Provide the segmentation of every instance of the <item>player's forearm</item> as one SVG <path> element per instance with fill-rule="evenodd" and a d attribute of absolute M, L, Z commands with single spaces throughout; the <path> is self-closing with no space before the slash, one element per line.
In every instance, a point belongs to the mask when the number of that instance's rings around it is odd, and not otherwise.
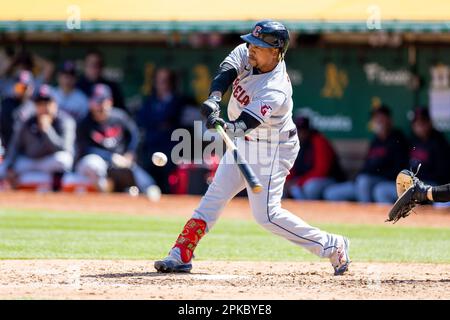
<path fill-rule="evenodd" d="M 127 152 L 134 153 L 137 151 L 139 144 L 140 141 L 139 132 L 136 126 L 134 124 L 129 127 L 130 137 L 129 142 L 127 146 Z"/>
<path fill-rule="evenodd" d="M 427 196 L 429 200 L 437 202 L 446 202 L 450 201 L 450 184 L 446 184 L 446 185 L 431 187 L 427 190 Z"/>
<path fill-rule="evenodd" d="M 246 112 L 242 112 L 238 118 L 234 121 L 231 121 L 226 123 L 227 129 L 227 131 L 231 132 L 234 136 L 243 136 L 250 131 L 256 128 L 261 124 L 260 121 L 255 118 Z"/>
<path fill-rule="evenodd" d="M 47 146 L 50 149 L 54 150 L 54 152 L 64 150 L 66 145 L 65 137 L 63 135 L 59 135 L 55 130 L 53 127 L 49 127 L 47 130 L 42 132 L 43 142 L 42 140 L 43 145 Z"/>
<path fill-rule="evenodd" d="M 229 87 L 237 77 L 237 72 L 235 68 L 234 67 L 227 63 L 223 63 L 220 68 L 217 75 L 214 78 L 211 84 L 210 95 L 214 95 L 214 91 L 216 94 L 216 96 L 219 91 L 220 93 L 220 97 L 227 91 Z"/>

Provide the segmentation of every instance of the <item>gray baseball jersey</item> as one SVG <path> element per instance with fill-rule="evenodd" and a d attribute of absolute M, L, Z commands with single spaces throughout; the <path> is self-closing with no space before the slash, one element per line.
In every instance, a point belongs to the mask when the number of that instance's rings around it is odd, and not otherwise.
<path fill-rule="evenodd" d="M 204 220 L 207 224 L 207 230 L 210 230 L 217 220 L 222 210 L 229 200 L 246 187 L 253 216 L 258 223 L 269 231 L 305 248 L 311 252 L 321 257 L 331 257 L 336 251 L 343 240 L 342 236 L 331 234 L 309 225 L 297 216 L 281 207 L 281 202 L 284 184 L 296 158 L 300 147 L 297 135 L 290 135 L 284 134 L 295 128 L 292 118 L 293 103 L 292 98 L 292 87 L 286 69 L 285 61 L 280 61 L 271 72 L 256 74 L 248 61 L 248 50 L 245 43 L 238 46 L 228 55 L 224 61 L 232 65 L 237 71 L 238 75 L 233 85 L 232 95 L 228 105 L 228 113 L 230 120 L 234 120 L 243 112 L 247 112 L 259 120 L 261 124 L 249 134 L 250 139 L 234 138 L 239 151 L 245 158 L 263 186 L 263 191 L 259 193 L 253 193 L 235 164 L 231 152 L 226 152 L 222 159 L 211 184 L 194 213 L 193 218 Z M 259 135 L 264 129 L 281 133 L 280 137 L 276 142 L 262 139 L 251 139 Z M 252 161 L 251 156 L 257 156 L 256 161 Z"/>
<path fill-rule="evenodd" d="M 286 69 L 286 65 L 284 61 L 280 61 L 276 67 L 271 72 L 259 74 L 254 74 L 252 66 L 248 63 L 248 50 L 246 44 L 241 44 L 234 49 L 226 58 L 223 63 L 230 63 L 237 71 L 238 75 L 233 84 L 233 91 L 228 106 L 228 115 L 231 120 L 235 120 L 243 112 L 247 112 L 262 123 L 261 125 L 250 133 L 251 137 L 261 136 L 261 131 L 274 130 L 281 132 L 287 132 L 295 127 L 292 118 L 293 103 L 292 98 L 292 86 Z"/>

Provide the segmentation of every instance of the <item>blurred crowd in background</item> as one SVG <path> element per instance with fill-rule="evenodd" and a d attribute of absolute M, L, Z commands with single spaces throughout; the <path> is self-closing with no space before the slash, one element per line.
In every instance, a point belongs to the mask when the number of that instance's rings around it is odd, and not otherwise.
<path fill-rule="evenodd" d="M 151 94 L 142 97 L 141 106 L 132 112 L 125 105 L 120 83 L 113 82 L 103 77 L 104 57 L 97 51 L 90 51 L 85 55 L 82 73 L 78 71 L 73 61 L 64 61 L 60 66 L 28 52 L 20 52 L 0 68 L 0 182 L 3 189 L 34 189 L 44 191 L 122 192 L 143 193 L 156 199 L 160 193 L 191 194 L 203 194 L 214 172 L 217 162 L 210 165 L 176 165 L 170 158 L 171 151 L 176 142 L 171 141 L 172 132 L 179 127 L 194 132 L 193 122 L 201 119 L 199 107 L 193 99 L 183 96 L 177 89 L 177 73 L 164 67 L 156 70 Z M 363 165 L 354 176 L 341 167 L 340 156 L 330 141 L 312 126 L 310 119 L 303 116 L 294 116 L 301 144 L 301 150 L 288 179 L 285 196 L 300 200 L 319 200 L 393 203 L 396 199 L 395 176 L 404 168 L 416 170 L 421 163 L 420 178 L 428 184 L 441 184 L 450 182 L 450 146 L 444 135 L 434 128 L 426 105 L 412 108 L 410 132 L 401 132 L 392 121 L 391 106 L 380 105 L 368 115 L 369 127 L 373 134 Z M 155 151 L 167 154 L 170 162 L 165 166 L 159 168 L 151 163 L 151 156 Z"/>
<path fill-rule="evenodd" d="M 320 132 L 312 128 L 308 119 L 301 117 L 296 119 L 302 148 L 292 170 L 289 185 L 289 193 L 293 198 L 298 199 L 341 201 L 356 201 L 364 203 L 372 202 L 383 203 L 394 203 L 397 198 L 395 179 L 398 173 L 403 169 L 418 170 L 420 165 L 420 178 L 427 183 L 433 185 L 448 183 L 450 179 L 450 171 L 448 165 L 450 161 L 450 146 L 444 135 L 434 128 L 427 107 L 414 107 L 411 116 L 411 132 L 404 133 L 396 128 L 391 116 L 391 109 L 384 104 L 372 111 L 369 117 L 369 126 L 373 134 L 361 168 L 354 177 L 350 177 L 342 170 L 339 157 L 332 145 Z"/>

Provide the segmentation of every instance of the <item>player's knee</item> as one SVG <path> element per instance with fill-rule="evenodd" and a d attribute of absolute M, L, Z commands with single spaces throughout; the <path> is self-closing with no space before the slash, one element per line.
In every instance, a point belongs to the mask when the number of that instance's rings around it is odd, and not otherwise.
<path fill-rule="evenodd" d="M 331 186 L 324 190 L 323 198 L 328 201 L 341 201 L 343 197 L 342 198 L 341 191 L 341 187 L 339 186 Z"/>
<path fill-rule="evenodd" d="M 80 174 L 90 177 L 104 177 L 107 173 L 108 165 L 104 159 L 99 156 L 95 154 L 89 154 L 82 158 L 77 166 L 77 170 L 76 171 Z"/>
<path fill-rule="evenodd" d="M 255 219 L 257 223 L 266 228 L 267 228 L 271 225 L 271 221 L 276 218 L 276 217 L 279 213 L 280 206 L 273 206 L 264 209 L 258 210 L 254 210 L 252 211 L 254 218 Z"/>
<path fill-rule="evenodd" d="M 359 175 L 356 179 L 356 197 L 358 201 L 363 203 L 372 202 L 373 196 L 374 178 L 368 175 L 362 174 L 363 175 Z"/>
<path fill-rule="evenodd" d="M 59 151 L 54 154 L 55 166 L 55 170 L 60 171 L 70 171 L 72 167 L 73 163 L 73 155 L 68 152 L 64 151 Z"/>
<path fill-rule="evenodd" d="M 374 187 L 374 198 L 375 202 L 380 203 L 391 203 L 395 202 L 396 195 L 394 187 L 390 188 L 390 186 L 386 184 L 380 183 Z"/>
<path fill-rule="evenodd" d="M 373 195 L 374 201 L 378 203 L 383 202 L 382 200 L 384 197 L 384 193 L 382 189 L 378 187 L 377 189 L 376 185 L 373 190 Z"/>
<path fill-rule="evenodd" d="M 363 174 L 361 174 L 356 177 L 356 181 L 357 189 L 363 188 L 365 189 L 369 188 L 372 183 L 372 179 L 369 175 Z"/>
<path fill-rule="evenodd" d="M 321 186 L 319 181 L 314 179 L 308 183 L 307 182 L 304 186 L 304 191 L 307 199 L 310 200 L 318 200 L 322 197 L 323 189 L 325 189 Z"/>

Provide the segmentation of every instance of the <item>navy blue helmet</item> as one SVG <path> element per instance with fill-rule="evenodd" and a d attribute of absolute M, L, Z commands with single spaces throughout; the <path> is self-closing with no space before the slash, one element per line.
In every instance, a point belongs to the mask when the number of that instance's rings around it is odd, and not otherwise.
<path fill-rule="evenodd" d="M 281 57 L 283 58 L 288 48 L 290 39 L 288 30 L 282 23 L 270 20 L 262 20 L 264 21 L 257 22 L 251 33 L 240 36 L 245 42 L 250 43 L 256 46 L 267 48 L 279 48 L 281 52 Z"/>

